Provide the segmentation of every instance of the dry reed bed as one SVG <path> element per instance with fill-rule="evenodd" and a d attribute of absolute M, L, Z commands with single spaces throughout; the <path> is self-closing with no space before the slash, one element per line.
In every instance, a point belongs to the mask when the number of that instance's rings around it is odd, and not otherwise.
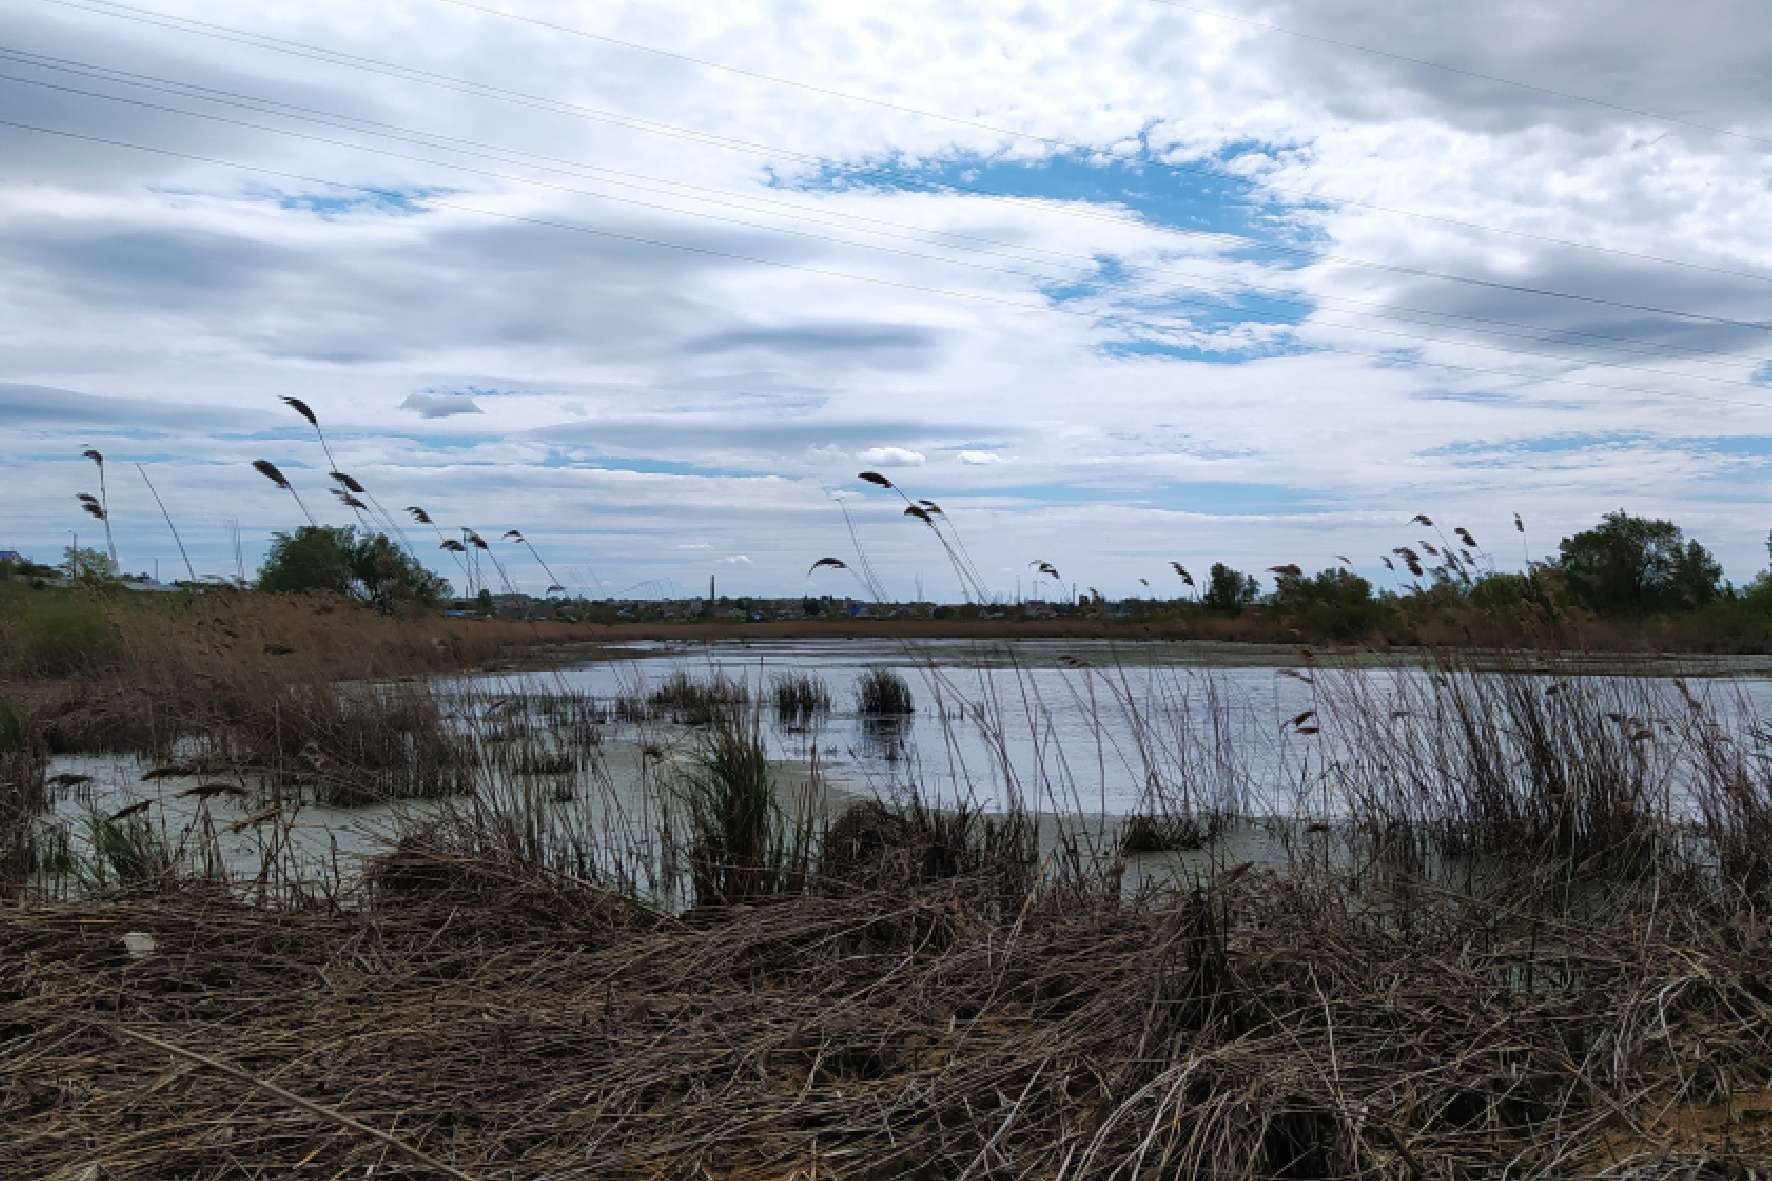
<path fill-rule="evenodd" d="M 1722 1109 L 1768 1087 L 1772 995 L 1762 970 L 1772 942 L 1764 920 L 1709 914 L 1667 880 L 1617 890 L 1578 913 L 1521 883 L 1503 904 L 1396 882 L 1382 899 L 1327 877 L 1226 873 L 1214 886 L 1119 903 L 1053 886 L 1017 897 L 967 878 L 873 893 L 836 889 L 664 918 L 596 888 L 519 866 L 408 848 L 361 909 L 253 910 L 204 890 L 0 912 L 0 990 L 3 996 L 0 1174 L 25 1177 L 210 1178 L 269 1175 L 514 1178 L 1389 1178 L 1738 1176 L 1772 1152 L 1764 1124 L 1678 1130 L 1673 1114 Z M 155 950 L 132 957 L 123 937 L 150 932 Z"/>

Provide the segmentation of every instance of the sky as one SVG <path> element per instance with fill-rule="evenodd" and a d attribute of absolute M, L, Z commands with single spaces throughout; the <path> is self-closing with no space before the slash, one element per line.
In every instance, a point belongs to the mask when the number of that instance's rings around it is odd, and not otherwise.
<path fill-rule="evenodd" d="M 963 588 L 936 538 L 862 469 L 939 503 L 993 596 L 1054 592 L 1031 562 L 1110 596 L 1176 594 L 1170 565 L 1352 567 L 1390 587 L 1380 554 L 1434 537 L 1410 518 L 1470 529 L 1498 569 L 1514 569 L 1615 508 L 1674 520 L 1713 549 L 1737 584 L 1764 568 L 1772 475 L 1772 28 L 1750 0 L 1496 2 L 1073 0 L 863 3 L 803 0 L 386 0 L 382 1 L 0 0 L 0 544 L 48 561 L 100 534 L 74 498 L 99 484 L 83 449 L 101 450 L 116 546 L 125 569 L 183 575 L 178 549 L 142 477 L 151 478 L 200 575 L 253 570 L 274 532 L 305 523 L 304 508 L 250 466 L 270 460 L 321 522 L 356 523 L 327 489 L 334 459 L 400 521 L 415 554 L 461 584 L 452 556 L 401 510 L 422 505 L 445 533 L 477 529 L 519 588 L 599 595 L 752 594 L 856 593 L 852 577 L 811 563 L 864 550 L 893 596 L 958 600 Z M 330 457 L 283 396 L 307 402 L 324 428 Z"/>

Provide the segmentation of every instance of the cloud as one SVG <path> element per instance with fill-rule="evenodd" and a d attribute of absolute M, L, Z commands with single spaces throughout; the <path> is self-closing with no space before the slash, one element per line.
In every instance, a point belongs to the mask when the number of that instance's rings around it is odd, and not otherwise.
<path fill-rule="evenodd" d="M 716 564 L 727 565 L 752 565 L 752 559 L 745 555 L 733 555 L 718 559 Z"/>
<path fill-rule="evenodd" d="M 480 414 L 484 412 L 471 394 L 460 393 L 416 392 L 411 394 L 400 404 L 401 408 L 416 411 L 425 419 L 437 419 L 466 414 Z"/>
<path fill-rule="evenodd" d="M 348 109 L 355 125 L 463 135 L 610 171 L 523 184 L 507 163 L 451 151 L 461 167 L 398 158 L 410 150 L 363 131 L 351 148 L 18 83 L 2 83 L 12 120 L 184 152 L 176 158 L 0 127 L 0 374 L 0 438 L 8 493 L 0 543 L 53 551 L 92 475 L 77 451 L 98 445 L 120 472 L 146 462 L 200 568 L 233 570 L 232 518 L 251 557 L 293 506 L 245 465 L 272 458 L 319 512 L 326 456 L 275 398 L 297 394 L 318 411 L 339 461 L 387 504 L 422 503 L 442 520 L 520 524 L 561 574 L 576 565 L 613 585 L 699 578 L 719 551 L 751 558 L 756 587 L 794 588 L 812 557 L 849 550 L 838 491 L 880 568 L 937 579 L 926 533 L 895 529 L 893 497 L 852 481 L 858 467 L 941 466 L 938 497 L 981 565 L 1012 581 L 1029 551 L 1127 590 L 1169 558 L 1255 567 L 1388 552 L 1415 511 L 1505 537 L 1513 508 L 1529 508 L 1533 557 L 1618 505 L 1684 523 L 1744 582 L 1765 560 L 1748 505 L 1772 492 L 1761 404 L 1772 381 L 1763 332 L 1743 327 L 1772 273 L 1772 205 L 1759 144 L 1626 111 L 1702 111 L 1695 121 L 1753 134 L 1772 30 L 1751 0 L 1714 0 L 1677 23 L 1647 0 L 1546 2 L 1498 38 L 1481 6 L 1426 0 L 1399 14 L 1367 0 L 1270 0 L 1264 20 L 1401 55 L 1391 59 L 1166 5 L 1050 0 L 1038 9 L 914 0 L 861 14 L 851 6 L 669 0 L 578 6 L 573 23 L 839 92 L 916 95 L 916 106 L 1028 132 L 1025 137 L 767 84 L 612 47 L 588 75 L 578 40 L 470 10 L 435 10 L 416 48 L 397 9 L 318 0 L 254 11 L 253 30 L 449 75 L 521 74 L 528 105 L 356 71 L 346 80 L 314 60 L 51 5 L 20 8 L 15 39 L 46 55 L 93 61 L 282 103 L 278 125 L 335 139 L 298 112 Z M 112 520 L 126 564 L 177 559 L 156 513 L 118 495 Z M 646 114 L 649 130 L 563 115 L 555 100 Z M 1613 108 L 1485 81 L 1484 73 L 1605 98 Z M 8 73 L 100 90 L 49 68 L 19 64 Z M 283 180 L 196 157 L 361 186 Z M 722 139 L 654 133 L 663 125 L 719 129 Z M 1619 443 L 1570 451 L 1553 441 L 1601 435 Z"/>
<path fill-rule="evenodd" d="M 0 428 L 29 426 L 38 427 L 100 427 L 116 430 L 174 430 L 184 428 L 242 428 L 263 423 L 265 416 L 230 407 L 204 405 L 153 398 L 100 395 L 63 388 L 0 382 Z"/>
<path fill-rule="evenodd" d="M 922 466 L 925 462 L 925 455 L 921 452 L 894 446 L 870 447 L 860 452 L 856 457 L 862 462 L 869 465 L 895 467 L 911 467 Z"/>

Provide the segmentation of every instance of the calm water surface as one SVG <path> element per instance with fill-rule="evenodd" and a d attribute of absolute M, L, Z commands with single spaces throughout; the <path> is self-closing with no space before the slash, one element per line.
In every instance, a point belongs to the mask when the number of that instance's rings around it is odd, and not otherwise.
<path fill-rule="evenodd" d="M 764 703 L 764 729 L 774 755 L 789 761 L 817 757 L 820 770 L 850 790 L 888 795 L 913 787 L 937 800 L 968 798 L 993 808 L 1014 800 L 1045 810 L 1124 814 L 1149 807 L 1153 791 L 1199 806 L 1262 814 L 1335 811 L 1313 779 L 1327 757 L 1334 721 L 1351 691 L 1367 692 L 1380 707 L 1431 691 L 1427 674 L 1407 656 L 1347 658 L 1329 669 L 1297 648 L 1242 645 L 1084 641 L 941 641 L 819 640 L 633 646 L 625 659 L 598 661 L 545 674 L 540 680 L 604 698 L 646 693 L 677 673 L 742 680 Z M 1749 729 L 1756 718 L 1772 716 L 1772 680 L 1763 661 L 1708 660 L 1644 665 L 1638 675 L 1612 677 L 1623 713 L 1675 715 L 1687 708 L 1673 680 L 1677 675 L 1728 724 Z M 823 681 L 833 698 L 833 713 L 801 730 L 774 725 L 767 690 L 773 678 L 807 674 Z M 877 667 L 897 672 L 910 686 L 918 709 L 904 720 L 863 717 L 856 709 L 856 679 Z M 1286 724 L 1308 711 L 1314 714 L 1298 727 Z"/>

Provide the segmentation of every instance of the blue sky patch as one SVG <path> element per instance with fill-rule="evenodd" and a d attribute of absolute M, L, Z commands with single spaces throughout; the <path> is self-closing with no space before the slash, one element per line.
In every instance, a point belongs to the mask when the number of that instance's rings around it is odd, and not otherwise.
<path fill-rule="evenodd" d="M 397 189 L 342 190 L 322 193 L 278 193 L 275 198 L 280 207 L 287 210 L 309 212 L 325 219 L 363 212 L 415 215 L 427 212 L 423 202 L 434 197 L 451 195 L 455 190 L 439 187 L 411 187 Z"/>
<path fill-rule="evenodd" d="M 875 189 L 913 192 L 948 191 L 992 196 L 1117 205 L 1137 213 L 1148 224 L 1185 232 L 1239 235 L 1291 246 L 1300 245 L 1303 229 L 1291 215 L 1311 206 L 1251 198 L 1252 183 L 1210 171 L 1211 164 L 1170 166 L 1143 155 L 1104 162 L 1071 154 L 1030 161 L 960 156 L 909 164 L 893 160 L 864 161 L 848 167 L 824 166 L 807 177 L 771 178 L 772 187 L 808 191 Z M 1273 155 L 1272 146 L 1248 142 L 1228 145 L 1215 157 L 1218 164 L 1254 153 Z M 1237 257 L 1265 258 L 1275 253 L 1255 247 L 1239 251 Z"/>

